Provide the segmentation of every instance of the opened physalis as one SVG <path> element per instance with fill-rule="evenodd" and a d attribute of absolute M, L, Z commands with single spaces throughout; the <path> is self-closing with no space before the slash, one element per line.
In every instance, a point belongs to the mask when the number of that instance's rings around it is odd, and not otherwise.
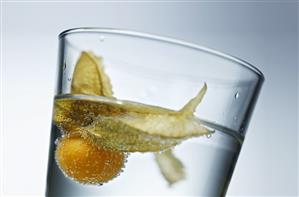
<path fill-rule="evenodd" d="M 78 102 L 62 114 L 58 115 L 54 112 L 54 122 L 59 125 L 59 118 L 63 119 L 64 123 L 63 127 L 66 132 L 62 138 L 58 140 L 55 156 L 58 165 L 65 175 L 80 183 L 99 184 L 109 181 L 118 175 L 121 171 L 125 162 L 126 154 L 123 152 L 105 149 L 103 147 L 96 145 L 85 139 L 78 133 L 79 129 L 85 125 L 90 124 L 90 121 L 98 114 L 92 114 L 93 112 L 90 108 L 80 105 L 79 99 Z M 104 73 L 102 62 L 102 58 L 96 56 L 90 52 L 83 52 L 80 57 L 76 65 L 71 86 L 71 94 L 101 95 L 108 97 L 112 97 L 112 88 L 110 84 L 109 77 Z M 60 108 L 55 106 L 54 110 L 55 112 Z"/>
<path fill-rule="evenodd" d="M 56 97 L 55 101 L 54 122 L 63 130 L 67 133 L 72 132 L 68 130 L 69 123 L 77 126 L 74 130 L 78 131 L 80 134 L 89 139 L 94 143 L 109 149 L 126 152 L 151 152 L 164 150 L 174 146 L 182 141 L 191 137 L 205 135 L 211 133 L 208 129 L 202 126 L 200 120 L 192 114 L 206 91 L 206 84 L 196 97 L 190 101 L 179 111 L 172 110 L 133 102 L 104 97 L 98 97 L 82 95 L 61 95 Z M 69 114 L 66 118 L 64 114 Z M 78 111 L 81 114 L 78 116 Z"/>
<path fill-rule="evenodd" d="M 117 99 L 112 96 L 112 87 L 110 83 L 109 77 L 105 74 L 102 63 L 102 58 L 97 56 L 90 52 L 82 52 L 74 70 L 73 79 L 71 86 L 71 94 L 59 95 L 55 97 L 53 121 L 59 127 L 64 136 L 59 142 L 56 152 L 56 157 L 58 164 L 63 172 L 68 176 L 82 183 L 101 183 L 109 181 L 119 174 L 123 166 L 127 152 L 153 152 L 168 151 L 154 155 L 163 175 L 170 184 L 174 183 L 184 178 L 183 164 L 173 155 L 170 149 L 186 139 L 193 137 L 210 134 L 212 132 L 203 126 L 198 118 L 194 116 L 194 111 L 204 96 L 207 90 L 206 83 L 196 96 L 178 111 L 150 105 Z M 80 163 L 80 168 L 73 163 L 74 157 L 76 157 L 76 164 Z M 107 162 L 108 159 L 109 167 L 104 167 L 103 162 Z M 90 157 L 86 157 L 82 154 L 92 153 Z M 105 169 L 109 169 L 106 173 Z"/>

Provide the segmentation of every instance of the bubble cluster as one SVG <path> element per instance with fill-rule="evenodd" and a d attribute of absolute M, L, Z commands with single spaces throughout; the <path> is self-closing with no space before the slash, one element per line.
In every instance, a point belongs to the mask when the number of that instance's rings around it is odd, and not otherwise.
<path fill-rule="evenodd" d="M 98 102 L 89 101 L 89 102 L 78 100 L 67 100 L 64 102 L 55 102 L 53 119 L 56 124 L 64 134 L 70 133 L 81 132 L 84 127 L 91 125 L 97 116 L 102 115 L 107 115 L 111 116 L 124 114 L 125 112 L 124 110 L 114 107 L 110 105 L 99 104 Z"/>
<path fill-rule="evenodd" d="M 114 150 L 118 151 L 131 152 L 155 152 L 170 148 L 180 143 L 183 140 L 179 138 L 165 137 L 158 135 L 151 135 L 134 128 L 128 126 L 120 122 L 117 124 L 111 120 L 108 119 L 104 120 L 99 120 L 95 122 L 95 124 L 87 128 L 83 132 L 83 136 L 85 136 L 89 139 L 95 144 Z"/>

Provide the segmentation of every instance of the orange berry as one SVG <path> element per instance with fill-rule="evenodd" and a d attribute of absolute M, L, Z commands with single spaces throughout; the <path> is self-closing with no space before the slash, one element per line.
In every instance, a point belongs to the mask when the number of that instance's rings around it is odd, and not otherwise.
<path fill-rule="evenodd" d="M 57 145 L 55 155 L 57 163 L 60 168 L 65 174 L 72 179 L 81 183 L 96 184 L 100 184 L 108 181 L 114 178 L 121 172 L 125 162 L 126 157 L 125 153 L 116 151 L 108 150 L 102 148 L 94 145 L 90 142 L 83 138 L 79 136 L 67 136 L 60 139 Z"/>

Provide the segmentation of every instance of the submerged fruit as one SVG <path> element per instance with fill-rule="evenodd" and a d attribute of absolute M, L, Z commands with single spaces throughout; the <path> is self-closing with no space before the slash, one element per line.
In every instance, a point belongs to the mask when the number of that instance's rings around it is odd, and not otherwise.
<path fill-rule="evenodd" d="M 125 161 L 125 153 L 109 150 L 104 149 L 94 145 L 88 141 L 79 136 L 67 136 L 60 139 L 58 144 L 57 149 L 55 154 L 56 160 L 61 170 L 69 177 L 81 183 L 98 184 L 106 182 L 112 179 L 118 175 L 121 171 Z"/>

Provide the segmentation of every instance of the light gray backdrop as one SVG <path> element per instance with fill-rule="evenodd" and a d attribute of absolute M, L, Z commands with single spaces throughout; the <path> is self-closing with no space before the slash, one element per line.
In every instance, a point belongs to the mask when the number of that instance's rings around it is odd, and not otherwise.
<path fill-rule="evenodd" d="M 3 57 L 2 61 L 3 93 L 3 131 L 2 145 L 4 156 L 4 166 L 2 174 L 5 195 L 43 195 L 44 192 L 53 98 L 56 76 L 57 48 L 57 35 L 63 30 L 74 27 L 87 26 L 112 27 L 130 29 L 174 37 L 223 51 L 247 60 L 262 70 L 266 76 L 266 80 L 252 119 L 240 157 L 227 195 L 272 195 L 297 195 L 298 155 L 298 49 L 298 3 L 273 1 L 263 2 L 219 2 L 175 3 L 53 3 L 30 3 L 4 2 L 2 10 L 2 41 Z"/>

